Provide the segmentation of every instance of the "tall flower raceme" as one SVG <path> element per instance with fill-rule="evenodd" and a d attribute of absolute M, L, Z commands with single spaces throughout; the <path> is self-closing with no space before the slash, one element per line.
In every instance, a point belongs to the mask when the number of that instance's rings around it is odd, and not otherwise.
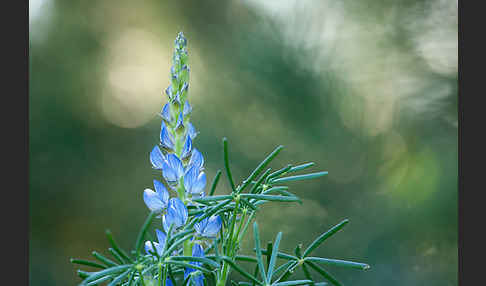
<path fill-rule="evenodd" d="M 230 284 L 245 285 L 328 285 L 343 285 L 324 268 L 330 265 L 361 269 L 369 269 L 367 264 L 349 261 L 311 256 L 314 250 L 348 223 L 347 218 L 323 233 L 304 249 L 300 243 L 292 255 L 279 250 L 282 233 L 278 233 L 275 240 L 262 248 L 256 219 L 260 209 L 268 203 L 303 202 L 284 185 L 288 182 L 319 178 L 328 172 L 294 174 L 314 166 L 312 162 L 294 166 L 290 164 L 273 172 L 268 166 L 284 147 L 279 146 L 273 151 L 239 184 L 235 184 L 230 168 L 227 139 L 223 138 L 223 159 L 225 172 L 231 189 L 224 195 L 214 195 L 222 172 L 218 170 L 206 194 L 207 181 L 204 169 L 204 158 L 201 152 L 195 148 L 194 141 L 198 133 L 190 121 L 192 109 L 188 99 L 189 75 L 187 40 L 180 32 L 175 41 L 175 49 L 170 70 L 170 84 L 165 91 L 168 101 L 161 109 L 160 141 L 151 151 L 149 156 L 152 167 L 160 172 L 159 177 L 153 180 L 153 189 L 148 188 L 143 191 L 143 199 L 150 213 L 141 228 L 132 251 L 128 253 L 115 242 L 110 231 L 105 232 L 112 247 L 108 249 L 113 258 L 109 258 L 95 250 L 92 254 L 97 261 L 72 258 L 71 262 L 100 269 L 92 272 L 78 270 L 78 274 L 82 279 L 81 285 L 97 285 L 106 281 L 108 286 L 123 285 L 163 286 L 192 285 L 198 286 L 209 285 L 225 286 Z M 252 221 L 255 246 L 253 255 L 240 255 L 240 245 Z M 301 267 L 305 279 L 290 280 Z M 253 264 L 254 272 L 248 272 L 246 266 L 240 265 L 241 260 Z M 233 271 L 245 280 L 236 282 L 230 278 Z M 154 232 L 149 231 L 154 223 L 158 224 Z"/>

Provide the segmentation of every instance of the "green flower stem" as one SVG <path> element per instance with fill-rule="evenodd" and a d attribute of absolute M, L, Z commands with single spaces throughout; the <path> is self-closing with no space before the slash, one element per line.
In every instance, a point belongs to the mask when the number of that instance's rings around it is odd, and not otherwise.
<path fill-rule="evenodd" d="M 183 247 L 183 255 L 186 256 L 192 256 L 192 242 L 190 240 L 186 240 L 185 242 L 184 240 Z"/>

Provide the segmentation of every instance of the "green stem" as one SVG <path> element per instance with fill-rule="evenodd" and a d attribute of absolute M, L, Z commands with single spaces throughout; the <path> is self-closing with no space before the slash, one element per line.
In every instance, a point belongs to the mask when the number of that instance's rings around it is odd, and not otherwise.
<path fill-rule="evenodd" d="M 219 275 L 218 280 L 216 284 L 216 286 L 225 286 L 227 278 L 227 276 L 229 273 L 229 268 L 227 263 L 225 262 L 223 262 L 222 270 L 221 271 L 221 275 Z"/>
<path fill-rule="evenodd" d="M 183 247 L 183 255 L 186 256 L 192 256 L 192 242 L 190 240 L 186 240 L 185 242 L 184 240 Z"/>

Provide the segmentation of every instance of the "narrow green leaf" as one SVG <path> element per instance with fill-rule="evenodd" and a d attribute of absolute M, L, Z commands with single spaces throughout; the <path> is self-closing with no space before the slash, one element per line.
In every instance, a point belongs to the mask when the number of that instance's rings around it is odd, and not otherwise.
<path fill-rule="evenodd" d="M 132 286 L 134 280 L 135 274 L 137 272 L 133 271 L 132 271 L 129 277 L 127 286 Z"/>
<path fill-rule="evenodd" d="M 258 229 L 258 225 L 256 221 L 255 221 L 253 225 L 254 235 L 255 244 L 255 248 L 258 266 L 260 270 L 260 274 L 266 285 L 267 283 L 268 285 L 268 281 L 266 276 L 265 271 L 263 264 L 262 253 L 260 246 L 260 238 Z"/>
<path fill-rule="evenodd" d="M 312 242 L 304 252 L 303 256 L 305 257 L 310 254 L 310 253 L 327 239 L 344 227 L 349 221 L 347 218 L 324 233 L 322 234 Z"/>
<path fill-rule="evenodd" d="M 222 170 L 217 170 L 217 172 L 213 180 L 209 195 L 209 196 L 213 196 L 214 193 L 220 178 L 222 172 L 220 171 Z"/>
<path fill-rule="evenodd" d="M 132 267 L 132 265 L 120 265 L 118 266 L 117 266 L 105 269 L 97 272 L 93 272 L 90 276 L 86 278 L 85 282 L 90 282 L 98 279 L 102 277 L 123 271 L 124 271 Z"/>
<path fill-rule="evenodd" d="M 274 159 L 283 148 L 283 147 L 284 146 L 280 145 L 265 158 L 255 169 L 246 180 L 244 180 L 241 186 L 238 190 L 238 192 L 242 192 L 250 183 L 253 179 L 255 179 L 262 170 Z"/>
<path fill-rule="evenodd" d="M 288 286 L 301 285 L 308 284 L 312 282 L 311 280 L 297 280 L 293 281 L 279 282 L 273 285 L 277 286 Z"/>
<path fill-rule="evenodd" d="M 291 163 L 290 165 L 289 163 L 287 166 L 270 174 L 267 178 L 266 180 L 267 182 L 276 177 L 278 177 L 283 174 L 289 171 L 292 167 Z"/>
<path fill-rule="evenodd" d="M 110 230 L 106 230 L 106 232 L 105 232 L 110 244 L 111 244 L 114 250 L 126 261 L 130 263 L 134 262 L 133 261 L 126 253 L 126 252 L 121 249 L 115 241 Z"/>
<path fill-rule="evenodd" d="M 101 284 L 101 283 L 111 279 L 113 278 L 110 276 L 106 276 L 101 278 L 100 278 L 96 280 L 85 284 L 87 286 L 91 286 Z"/>
<path fill-rule="evenodd" d="M 228 153 L 228 141 L 226 137 L 224 138 L 223 139 L 223 149 L 224 163 L 227 175 L 228 180 L 233 191 L 234 192 L 236 192 L 235 184 L 234 183 L 231 172 L 229 164 Z"/>
<path fill-rule="evenodd" d="M 242 255 L 237 255 L 235 258 L 235 260 L 239 261 L 256 262 L 257 262 L 257 258 L 252 256 Z"/>
<path fill-rule="evenodd" d="M 277 258 L 278 251 L 279 247 L 280 239 L 281 241 L 282 232 L 279 232 L 276 237 L 274 245 L 272 251 L 270 262 L 270 264 L 267 271 L 267 281 L 269 281 L 270 282 L 273 275 L 273 272 Z"/>
<path fill-rule="evenodd" d="M 266 170 L 256 182 L 253 186 L 249 193 L 256 193 L 256 192 L 258 188 L 261 184 L 266 178 L 271 170 L 271 168 L 270 168 Z"/>
<path fill-rule="evenodd" d="M 306 163 L 293 167 L 288 171 L 289 173 L 294 172 L 300 171 L 310 167 L 314 165 L 316 165 L 312 162 L 308 162 L 310 163 Z"/>
<path fill-rule="evenodd" d="M 263 285 L 263 283 L 261 282 L 256 278 L 252 275 L 247 272 L 243 269 L 236 265 L 229 257 L 225 256 L 222 257 L 222 258 L 226 263 L 227 261 L 228 265 L 235 270 L 245 277 L 251 280 L 259 285 Z"/>
<path fill-rule="evenodd" d="M 107 267 L 103 265 L 96 262 L 80 259 L 72 259 L 71 257 L 70 262 L 72 263 L 89 266 L 104 269 L 108 268 Z"/>
<path fill-rule="evenodd" d="M 171 260 L 180 261 L 188 261 L 201 262 L 210 265 L 214 267 L 220 267 L 220 264 L 212 260 L 202 257 L 184 256 L 174 256 L 170 257 Z"/>
<path fill-rule="evenodd" d="M 112 255 L 119 263 L 120 264 L 128 263 L 126 262 L 128 261 L 124 261 L 120 255 L 112 248 L 109 248 L 108 250 Z"/>
<path fill-rule="evenodd" d="M 317 178 L 328 174 L 327 170 L 322 172 L 312 173 L 308 174 L 292 176 L 284 177 L 275 179 L 270 182 L 274 184 L 280 183 L 294 181 L 302 180 L 311 179 Z"/>
<path fill-rule="evenodd" d="M 117 266 L 118 264 L 102 255 L 99 253 L 95 251 L 93 251 L 92 254 L 95 258 L 104 263 L 105 265 L 110 266 Z"/>
<path fill-rule="evenodd" d="M 278 275 L 281 271 L 289 267 L 293 264 L 296 263 L 295 261 L 291 260 L 289 261 L 288 261 L 278 267 L 277 268 L 274 272 L 274 275 Z"/>
<path fill-rule="evenodd" d="M 315 257 L 306 257 L 305 260 L 308 261 L 318 262 L 323 264 L 330 265 L 345 267 L 354 268 L 358 269 L 365 270 L 369 269 L 370 267 L 368 264 L 349 261 L 334 259 L 323 258 Z"/>
<path fill-rule="evenodd" d="M 313 281 L 312 277 L 305 263 L 303 263 L 302 266 L 303 271 L 305 276 L 306 276 L 306 278 Z M 313 282 L 309 285 L 313 286 L 316 284 Z"/>
<path fill-rule="evenodd" d="M 244 198 L 241 198 L 240 200 L 244 205 L 249 207 L 250 208 L 255 211 L 257 210 L 256 206 L 255 206 L 251 203 L 250 203 L 248 199 Z"/>
<path fill-rule="evenodd" d="M 205 273 L 209 273 L 211 271 L 203 267 L 196 265 L 180 261 L 172 260 L 168 260 L 167 263 L 179 266 L 191 268 L 199 270 Z"/>
<path fill-rule="evenodd" d="M 298 261 L 292 261 L 292 262 L 282 275 L 282 276 L 277 279 L 276 281 L 282 281 L 282 282 L 287 280 L 294 272 L 295 268 L 299 265 Z"/>
<path fill-rule="evenodd" d="M 189 229 L 184 231 L 182 231 L 176 234 L 171 237 L 170 236 L 170 240 L 166 238 L 166 241 L 174 241 L 186 235 L 194 232 L 194 228 Z M 170 233 L 169 231 L 168 235 Z M 171 226 L 172 228 L 172 225 Z"/>
<path fill-rule="evenodd" d="M 77 270 L 77 273 L 80 278 L 84 279 L 88 277 L 95 272 L 89 272 L 81 270 Z"/>
<path fill-rule="evenodd" d="M 135 247 L 136 252 L 136 256 L 138 256 L 140 254 L 141 246 L 142 248 L 144 238 L 147 231 L 147 230 L 156 214 L 155 212 L 151 212 L 146 219 L 142 227 L 139 232 L 136 242 Z"/>
<path fill-rule="evenodd" d="M 289 202 L 293 202 L 300 201 L 300 199 L 298 197 L 294 196 L 291 197 L 278 195 L 273 195 L 253 194 L 241 194 L 240 196 L 244 198 L 248 198 L 260 200 L 274 201 Z"/>
<path fill-rule="evenodd" d="M 231 195 L 219 195 L 215 196 L 210 196 L 202 198 L 197 199 L 193 199 L 194 202 L 200 202 L 198 203 L 207 202 L 220 201 L 222 200 L 233 199 L 233 196 Z"/>
<path fill-rule="evenodd" d="M 206 218 L 211 216 L 220 210 L 232 201 L 229 199 L 219 203 L 213 207 L 211 207 L 211 209 L 196 219 L 197 222 L 199 222 Z"/>
<path fill-rule="evenodd" d="M 267 191 L 262 192 L 262 194 L 279 193 L 282 191 L 288 190 L 288 187 L 286 186 L 277 186 L 266 190 Z"/>
<path fill-rule="evenodd" d="M 272 253 L 273 255 L 272 249 L 273 251 L 273 243 L 274 242 L 270 241 L 267 243 L 267 247 L 266 252 L 268 253 Z M 267 269 L 269 269 L 271 256 L 267 255 L 266 258 L 266 263 Z"/>
<path fill-rule="evenodd" d="M 298 259 L 302 258 L 301 247 L 302 249 L 302 245 L 300 242 L 296 247 L 294 252 L 295 252 L 296 257 L 300 258 Z"/>
<path fill-rule="evenodd" d="M 335 278 L 331 275 L 325 270 L 318 265 L 310 261 L 305 261 L 304 263 L 308 265 L 330 282 L 334 285 L 337 286 L 342 286 L 342 284 Z"/>
<path fill-rule="evenodd" d="M 278 252 L 277 256 L 278 258 L 282 258 L 288 260 L 298 260 L 298 258 L 289 254 L 284 253 L 282 252 Z M 265 255 L 270 255 L 272 254 L 266 251 L 262 250 L 262 254 Z M 254 250 L 255 252 L 255 249 Z"/>
<path fill-rule="evenodd" d="M 131 269 L 128 270 L 118 276 L 111 282 L 106 286 L 115 286 L 121 282 L 131 271 Z"/>

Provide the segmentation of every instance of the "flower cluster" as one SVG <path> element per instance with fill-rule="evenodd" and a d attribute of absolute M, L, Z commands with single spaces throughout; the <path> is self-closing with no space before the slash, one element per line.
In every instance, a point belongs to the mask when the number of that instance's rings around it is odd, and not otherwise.
<path fill-rule="evenodd" d="M 204 172 L 204 159 L 202 155 L 193 145 L 193 141 L 198 134 L 190 121 L 192 108 L 187 98 L 188 89 L 189 69 L 187 62 L 187 41 L 181 31 L 176 38 L 170 79 L 171 83 L 165 91 L 169 101 L 164 105 L 160 114 L 162 118 L 160 137 L 160 144 L 155 146 L 150 153 L 150 161 L 154 169 L 161 171 L 162 177 L 170 190 L 174 191 L 178 197 L 170 198 L 170 193 L 161 181 L 154 180 L 155 191 L 148 189 L 144 190 L 143 197 L 145 203 L 150 210 L 162 215 L 162 225 L 165 233 L 156 228 L 158 242 L 145 241 L 145 251 L 150 254 L 156 252 L 161 255 L 166 236 L 172 224 L 175 232 L 186 225 L 188 218 L 188 210 L 186 205 L 194 205 L 192 199 L 205 197 L 206 176 Z M 195 224 L 196 236 L 205 240 L 192 240 L 192 257 L 204 257 L 204 252 L 202 244 L 208 239 L 215 239 L 220 229 L 222 222 L 220 216 L 211 216 Z M 196 275 L 191 280 L 196 285 L 203 285 L 203 275 Z M 193 272 L 194 268 L 187 268 L 185 272 L 186 277 Z M 191 262 L 196 266 L 198 262 Z"/>

